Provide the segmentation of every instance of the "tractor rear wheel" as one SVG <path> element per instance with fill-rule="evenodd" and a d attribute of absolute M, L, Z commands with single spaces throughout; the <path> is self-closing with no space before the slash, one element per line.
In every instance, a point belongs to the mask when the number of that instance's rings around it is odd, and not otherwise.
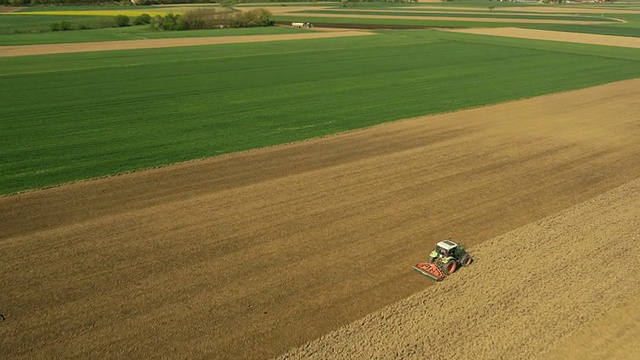
<path fill-rule="evenodd" d="M 471 256 L 467 253 L 465 253 L 460 260 L 460 264 L 464 267 L 465 267 L 471 264 L 473 260 L 472 260 Z"/>
<path fill-rule="evenodd" d="M 451 259 L 447 262 L 442 264 L 442 270 L 445 275 L 449 275 L 456 271 L 458 265 L 456 261 L 457 260 Z"/>

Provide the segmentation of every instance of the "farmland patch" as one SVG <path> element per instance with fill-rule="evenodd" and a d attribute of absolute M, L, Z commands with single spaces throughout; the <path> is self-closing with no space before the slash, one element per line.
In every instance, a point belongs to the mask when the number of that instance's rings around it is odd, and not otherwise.
<path fill-rule="evenodd" d="M 588 309 L 623 306 L 622 301 L 640 288 L 623 266 L 603 273 L 593 271 L 594 254 L 604 253 L 607 259 L 623 250 L 634 269 L 638 264 L 638 248 L 632 246 L 638 228 L 638 181 L 623 189 L 617 205 L 603 196 L 576 210 L 570 208 L 640 177 L 637 109 L 640 104 L 638 79 L 576 91 L 430 117 L 422 117 L 310 141 L 241 153 L 0 198 L 0 247 L 3 290 L 0 294 L 1 313 L 7 319 L 0 324 L 0 358 L 22 359 L 45 357 L 143 358 L 156 353 L 183 358 L 266 359 L 352 323 L 345 337 L 329 335 L 326 348 L 318 348 L 317 357 L 339 351 L 373 357 L 370 351 L 382 348 L 377 354 L 405 357 L 422 355 L 448 333 L 466 347 L 493 358 L 525 349 L 530 357 L 554 344 L 538 342 L 573 324 L 585 325 L 600 313 Z M 435 242 L 449 236 L 466 244 L 477 256 L 477 263 L 448 279 L 439 290 L 427 289 L 430 281 L 410 269 L 413 264 L 424 259 Z M 444 320 L 469 322 L 463 331 L 434 331 L 427 314 L 439 314 L 430 304 L 442 304 L 450 299 L 461 312 Z M 374 313 L 381 308 L 418 293 L 396 307 L 401 313 Z M 558 265 L 568 266 L 565 272 L 557 272 Z"/>
<path fill-rule="evenodd" d="M 550 45 L 505 44 L 473 43 L 476 36 L 429 31 L 386 32 L 373 36 L 347 36 L 340 38 L 238 44 L 127 51 L 95 52 L 0 58 L 2 83 L 13 94 L 0 108 L 3 131 L 0 189 L 5 193 L 90 178 L 322 136 L 413 116 L 444 112 L 599 84 L 638 76 L 637 58 L 603 56 L 600 48 L 552 49 Z M 524 68 L 520 65 L 523 60 L 530 64 Z M 44 99 L 34 103 L 33 98 Z"/>

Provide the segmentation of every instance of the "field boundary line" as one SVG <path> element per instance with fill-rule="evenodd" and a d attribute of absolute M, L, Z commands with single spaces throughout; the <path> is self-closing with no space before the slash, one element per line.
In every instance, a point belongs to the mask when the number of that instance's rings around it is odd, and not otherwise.
<path fill-rule="evenodd" d="M 507 37 L 525 39 L 576 43 L 592 45 L 599 45 L 620 47 L 633 48 L 640 48 L 640 38 L 610 35 L 590 34 L 556 31 L 532 29 L 526 29 L 514 27 L 506 28 L 481 28 L 459 29 L 437 29 L 441 31 L 480 35 L 485 35 Z"/>
<path fill-rule="evenodd" d="M 176 47 L 212 45 L 278 41 L 295 40 L 320 39 L 357 36 L 373 35 L 376 33 L 368 31 L 351 30 L 349 31 L 323 32 L 314 32 L 298 34 L 276 35 L 256 35 L 189 38 L 156 39 L 138 40 L 127 40 L 100 42 L 78 43 L 50 44 L 9 46 L 0 46 L 0 57 L 39 55 L 83 52 L 146 49 Z"/>

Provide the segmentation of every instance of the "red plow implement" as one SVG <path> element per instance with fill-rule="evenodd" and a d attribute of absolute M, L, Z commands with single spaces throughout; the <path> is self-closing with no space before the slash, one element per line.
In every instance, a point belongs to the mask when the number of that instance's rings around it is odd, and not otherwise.
<path fill-rule="evenodd" d="M 413 267 L 413 269 L 430 278 L 436 281 L 440 281 L 444 279 L 445 275 L 435 263 L 423 262 L 425 263 L 419 263 Z"/>

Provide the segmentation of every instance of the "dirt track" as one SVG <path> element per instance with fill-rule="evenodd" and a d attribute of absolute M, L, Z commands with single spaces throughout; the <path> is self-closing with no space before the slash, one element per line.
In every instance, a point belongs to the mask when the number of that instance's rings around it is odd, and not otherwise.
<path fill-rule="evenodd" d="M 24 7 L 18 7 L 4 6 L 0 6 L 0 13 L 4 13 L 15 12 L 24 9 Z"/>
<path fill-rule="evenodd" d="M 369 15 L 357 14 L 356 18 L 379 19 L 393 19 L 416 20 L 450 21 L 471 22 L 482 22 L 493 23 L 497 22 L 504 23 L 511 23 L 515 24 L 522 23 L 551 24 L 595 25 L 603 24 L 602 22 L 594 21 L 553 20 L 551 19 L 528 19 L 502 18 L 498 20 L 496 18 L 478 17 L 465 17 L 463 18 L 457 17 L 418 15 L 413 16 L 401 15 Z M 318 18 L 354 18 L 354 15 L 350 14 L 341 14 L 338 12 L 325 14 L 321 13 L 308 13 L 300 14 L 298 15 L 308 20 Z M 296 14 L 287 14 L 291 16 Z"/>
<path fill-rule="evenodd" d="M 196 38 L 154 39 L 80 43 L 54 44 L 11 46 L 0 46 L 0 57 L 54 54 L 99 51 L 142 49 L 221 44 L 310 39 L 350 36 L 372 35 L 376 33 L 361 30 L 363 25 L 359 25 L 358 30 L 342 28 L 336 31 L 325 31 L 328 29 L 319 29 L 303 34 L 236 36 Z M 478 34 L 573 42 L 639 48 L 640 43 L 639 39 L 630 37 L 596 35 L 511 28 L 506 28 L 482 29 L 472 29 L 450 30 L 461 32 Z M 357 15 L 361 18 L 441 20 L 459 20 L 461 18 L 417 16 L 368 15 Z M 543 23 L 600 24 L 598 22 L 524 19 L 501 19 L 500 22 L 519 23 Z M 318 7 L 289 6 L 285 7 L 273 7 L 269 8 L 274 14 L 294 14 L 298 11 L 318 9 Z M 338 14 L 304 14 L 305 18 L 350 17 L 354 15 Z M 488 22 L 495 22 L 490 18 L 466 18 L 465 21 Z M 254 7 L 242 7 L 247 11 Z M 179 6 L 172 8 L 179 11 Z M 471 9 L 469 8 L 454 8 L 458 9 Z"/>
<path fill-rule="evenodd" d="M 591 21 L 575 21 L 544 19 L 514 19 L 503 18 L 499 19 L 493 18 L 481 17 L 492 13 L 488 9 L 463 7 L 451 7 L 416 6 L 412 7 L 406 7 L 399 10 L 383 10 L 367 9 L 367 11 L 374 13 L 378 11 L 386 13 L 382 15 L 365 15 L 361 14 L 355 15 L 359 18 L 384 19 L 430 20 L 437 21 L 453 21 L 494 22 L 498 21 L 504 23 L 530 23 L 553 24 L 576 24 L 589 25 L 587 24 L 601 25 L 603 22 Z M 293 6 L 287 6 L 283 7 L 269 7 L 269 11 L 275 14 L 280 15 L 299 16 L 304 19 L 317 18 L 353 18 L 354 14 L 341 14 L 341 9 L 317 7 Z M 476 14 L 481 16 L 475 17 L 470 16 L 465 18 L 455 17 L 430 16 L 424 13 L 420 14 L 419 11 L 424 11 L 429 9 L 435 13 L 455 13 L 459 14 L 463 12 L 471 15 Z M 329 14 L 315 13 L 298 13 L 296 12 L 311 10 L 323 10 L 330 9 L 335 11 Z M 416 11 L 416 16 L 398 15 L 391 15 L 394 11 L 401 12 L 412 11 Z M 260 7 L 243 6 L 242 9 L 251 9 Z M 530 11 L 535 12 L 536 8 L 530 8 Z M 556 16 L 563 16 L 562 11 Z M 546 15 L 553 15 L 546 11 Z M 500 8 L 501 11 L 507 8 Z M 350 11 L 354 9 L 344 9 Z"/>
<path fill-rule="evenodd" d="M 636 111 L 640 106 L 640 79 L 583 90 L 439 116 L 415 119 L 302 143 L 226 156 L 154 170 L 0 198 L 0 253 L 5 254 L 0 265 L 0 311 L 7 319 L 0 323 L 0 358 L 80 357 L 85 358 L 144 358 L 164 356 L 257 359 L 275 356 L 424 289 L 429 282 L 410 270 L 411 264 L 424 259 L 434 242 L 450 235 L 473 246 L 587 200 L 640 177 L 640 132 Z M 484 270 L 487 252 L 478 247 L 478 265 L 451 281 L 452 287 L 471 275 L 495 295 L 497 285 Z M 556 263 L 549 263 L 543 273 L 554 272 Z M 475 341 L 493 341 L 490 335 Z M 591 260 L 589 251 L 579 253 Z"/>
<path fill-rule="evenodd" d="M 634 275 L 640 272 L 640 193 L 640 178 L 606 194 L 473 247 L 476 263 L 440 284 L 368 316 L 320 339 L 290 352 L 281 359 L 424 359 L 426 354 L 446 354 L 445 358 L 458 359 L 591 359 L 636 359 L 639 353 L 640 317 L 638 297 L 640 293 L 640 279 Z"/>
<path fill-rule="evenodd" d="M 349 36 L 358 36 L 371 35 L 374 33 L 363 31 L 346 30 L 344 31 L 322 32 L 312 32 L 300 34 L 278 35 L 225 36 L 217 37 L 161 39 L 115 41 L 80 43 L 51 44 L 41 45 L 0 46 L 0 57 L 50 54 L 116 50 L 124 50 L 157 48 L 189 46 L 240 43 L 265 42 L 289 40 L 300 40 L 326 38 Z"/>
<path fill-rule="evenodd" d="M 98 51 L 142 49 L 172 47 L 255 42 L 312 39 L 337 37 L 374 35 L 376 33 L 370 31 L 350 29 L 319 29 L 302 34 L 278 35 L 259 35 L 197 38 L 157 39 L 80 43 L 33 45 L 11 46 L 0 46 L 0 57 L 53 54 Z M 491 29 L 477 28 L 479 29 L 440 30 L 475 34 L 501 36 L 591 44 L 626 47 L 640 48 L 640 39 L 631 37 L 596 35 L 513 28 L 499 28 Z M 348 27 L 347 23 L 341 26 Z M 386 28 L 390 26 L 382 26 Z"/>
<path fill-rule="evenodd" d="M 593 8 L 582 6 L 566 6 L 568 5 L 558 6 L 538 4 L 540 6 L 527 6 L 523 7 L 509 6 L 508 7 L 496 6 L 495 11 L 498 12 L 527 12 L 534 13 L 557 14 L 559 15 L 566 14 L 639 14 L 640 10 L 608 7 L 601 6 L 596 8 L 592 7 Z M 408 6 L 402 9 L 428 10 L 442 11 L 446 9 L 448 11 L 454 10 L 459 11 L 478 11 L 482 9 L 477 7 L 456 7 L 448 6 L 444 8 L 440 6 Z M 487 7 L 483 10 L 488 11 L 490 4 L 487 4 Z"/>
<path fill-rule="evenodd" d="M 640 286 L 635 276 L 627 273 L 625 281 L 635 283 L 635 291 L 630 291 L 621 305 L 607 304 L 612 306 L 606 310 L 603 315 L 562 339 L 547 353 L 541 355 L 540 360 L 553 360 L 557 359 L 570 360 L 607 360 L 611 359 L 622 360 L 637 360 L 640 350 L 640 342 L 636 339 L 640 338 L 640 295 L 637 290 Z M 629 233 L 630 237 L 625 239 L 636 247 L 639 239 L 638 232 L 638 222 L 634 232 Z M 618 229 L 609 227 L 609 229 L 619 234 Z M 606 279 L 604 283 L 609 283 L 612 279 Z M 634 216 L 638 220 L 637 209 Z M 640 257 L 636 254 L 636 258 L 631 260 L 636 260 Z M 636 186 L 636 194 L 640 191 Z M 638 209 L 637 201 L 634 208 Z M 601 299 L 604 303 L 607 299 Z"/>
<path fill-rule="evenodd" d="M 542 40 L 567 42 L 600 45 L 636 48 L 640 48 L 640 38 L 620 36 L 615 36 L 591 34 L 574 33 L 553 31 L 515 28 L 474 28 L 472 29 L 442 29 L 445 31 L 484 35 L 511 37 Z"/>

